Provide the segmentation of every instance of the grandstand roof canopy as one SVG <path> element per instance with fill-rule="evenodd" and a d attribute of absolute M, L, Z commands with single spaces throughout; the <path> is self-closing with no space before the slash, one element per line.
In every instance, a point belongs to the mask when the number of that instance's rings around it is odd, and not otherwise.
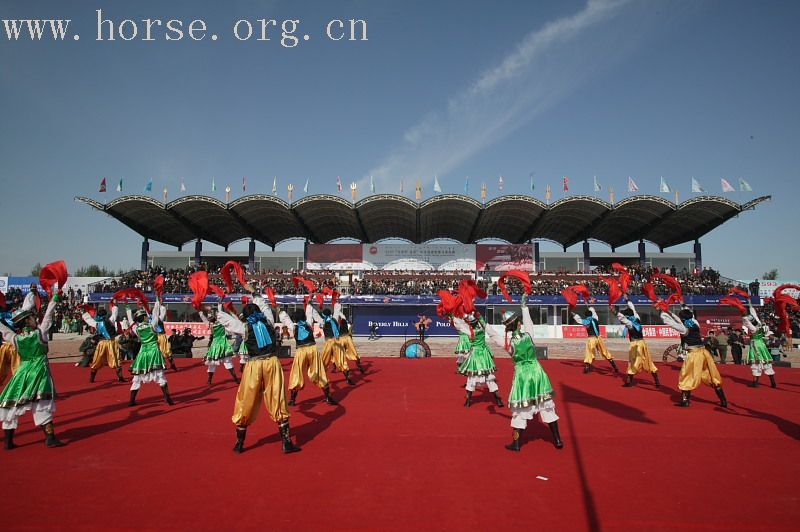
<path fill-rule="evenodd" d="M 613 205 L 592 196 L 570 196 L 548 205 L 531 196 L 519 195 L 502 196 L 484 204 L 468 196 L 449 194 L 438 195 L 419 203 L 399 195 L 381 194 L 371 196 L 354 203 L 333 195 L 310 195 L 291 204 L 271 195 L 247 195 L 227 204 L 209 196 L 190 195 L 164 204 L 148 196 L 134 195 L 120 197 L 106 204 L 84 197 L 74 198 L 113 217 L 146 238 L 175 246 L 199 239 L 225 246 L 237 241 L 251 238 L 272 246 L 293 238 L 306 239 L 317 244 L 347 238 L 370 243 L 394 237 L 418 244 L 441 237 L 467 243 L 488 239 L 496 239 L 512 243 L 523 243 L 535 239 L 547 239 L 567 247 L 587 239 L 604 242 L 614 248 L 643 239 L 664 248 L 697 239 L 744 211 L 772 198 L 765 195 L 742 205 L 719 196 L 697 196 L 677 205 L 658 196 L 640 195 L 629 197 Z"/>

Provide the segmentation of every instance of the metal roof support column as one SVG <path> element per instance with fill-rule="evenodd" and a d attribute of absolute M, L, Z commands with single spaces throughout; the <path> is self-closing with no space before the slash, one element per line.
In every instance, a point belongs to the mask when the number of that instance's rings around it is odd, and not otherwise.
<path fill-rule="evenodd" d="M 148 262 L 149 246 L 149 242 L 148 238 L 144 238 L 141 249 L 141 256 L 140 271 L 147 271 Z"/>
<path fill-rule="evenodd" d="M 533 241 L 534 263 L 534 272 L 538 272 L 542 270 L 541 265 L 540 244 L 536 241 Z"/>
<path fill-rule="evenodd" d="M 698 271 L 702 271 L 703 268 L 702 263 L 702 253 L 701 244 L 698 239 L 696 239 L 694 245 L 695 262 L 695 266 Z M 674 272 L 673 273 L 674 276 Z"/>
<path fill-rule="evenodd" d="M 202 241 L 199 237 L 195 243 L 194 261 L 195 265 L 196 266 L 200 266 L 201 262 L 202 248 Z"/>
<path fill-rule="evenodd" d="M 248 269 L 251 273 L 255 271 L 255 246 L 256 248 L 255 240 L 251 238 L 249 243 L 248 254 Z"/>
<path fill-rule="evenodd" d="M 584 240 L 583 247 L 583 273 L 590 273 L 590 248 L 588 240 Z"/>
<path fill-rule="evenodd" d="M 308 258 L 308 250 L 309 242 L 307 238 L 305 240 L 304 238 L 303 257 L 303 268 L 301 269 L 309 269 L 307 268 Z"/>
<path fill-rule="evenodd" d="M 638 246 L 639 258 L 639 266 L 644 267 L 646 263 L 646 251 L 645 244 L 643 239 L 640 239 Z"/>

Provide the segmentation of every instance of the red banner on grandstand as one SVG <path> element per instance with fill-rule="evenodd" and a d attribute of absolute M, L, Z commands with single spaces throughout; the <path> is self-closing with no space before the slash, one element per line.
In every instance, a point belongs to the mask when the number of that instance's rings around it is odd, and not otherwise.
<path fill-rule="evenodd" d="M 307 246 L 306 269 L 338 269 L 351 268 L 353 264 L 361 264 L 363 260 L 362 244 L 311 244 Z"/>
<path fill-rule="evenodd" d="M 516 269 L 528 271 L 532 271 L 533 267 L 533 246 L 530 244 L 476 244 L 476 266 L 478 270 L 506 271 Z"/>
<path fill-rule="evenodd" d="M 167 335 L 171 335 L 173 330 L 176 330 L 178 334 L 182 334 L 185 329 L 189 328 L 193 336 L 210 338 L 210 326 L 202 322 L 165 322 L 164 325 L 165 331 Z"/>
<path fill-rule="evenodd" d="M 742 325 L 742 317 L 740 313 L 737 309 L 728 307 L 713 307 L 709 308 L 695 307 L 695 314 L 696 319 L 700 325 L 701 333 L 704 336 L 708 335 L 710 330 L 720 331 L 728 328 L 741 329 Z"/>
<path fill-rule="evenodd" d="M 588 334 L 586 328 L 581 325 L 563 325 L 562 328 L 562 336 L 567 339 L 574 338 L 587 338 Z M 600 336 L 604 338 L 608 337 L 607 329 L 605 325 L 600 325 Z"/>
<path fill-rule="evenodd" d="M 643 325 L 643 334 L 645 338 L 679 338 L 680 336 L 675 330 L 670 327 L 663 325 Z"/>

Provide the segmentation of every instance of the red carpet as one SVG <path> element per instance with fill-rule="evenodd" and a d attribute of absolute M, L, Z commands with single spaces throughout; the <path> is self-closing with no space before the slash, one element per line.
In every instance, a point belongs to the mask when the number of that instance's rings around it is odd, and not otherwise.
<path fill-rule="evenodd" d="M 724 366 L 725 387 L 732 409 L 719 409 L 712 389 L 701 388 L 689 410 L 675 407 L 678 366 L 659 365 L 664 386 L 656 391 L 648 376 L 637 379 L 639 386 L 626 390 L 601 361 L 595 374 L 582 375 L 580 361 L 548 361 L 544 363 L 556 388 L 564 450 L 554 449 L 547 427 L 537 421 L 527 431 L 521 453 L 509 453 L 502 446 L 510 440 L 509 410 L 495 408 L 487 392 L 476 391 L 473 407 L 463 408 L 463 378 L 454 374 L 453 359 L 366 359 L 369 372 L 349 388 L 338 373 L 331 376 L 340 407 L 325 406 L 320 391 L 307 385 L 292 412 L 292 431 L 303 452 L 283 456 L 275 426 L 263 412 L 250 431 L 244 455 L 233 454 L 234 430 L 230 420 L 236 387 L 223 369 L 209 389 L 201 361 L 178 360 L 183 370 L 167 375 L 176 406 L 164 405 L 158 386 L 144 385 L 136 408 L 127 407 L 128 385 L 112 382 L 113 371 L 102 369 L 95 384 L 88 384 L 88 369 L 54 363 L 55 379 L 61 394 L 55 421 L 58 435 L 70 445 L 59 449 L 46 449 L 30 415 L 24 417 L 16 438 L 20 448 L 0 453 L 2 529 L 218 529 L 307 530 L 350 529 L 571 530 L 703 530 L 795 530 L 800 519 L 800 444 L 800 371 L 778 368 L 779 388 L 748 389 L 749 368 Z M 504 398 L 508 393 L 513 364 L 505 357 L 499 361 L 498 379 Z"/>

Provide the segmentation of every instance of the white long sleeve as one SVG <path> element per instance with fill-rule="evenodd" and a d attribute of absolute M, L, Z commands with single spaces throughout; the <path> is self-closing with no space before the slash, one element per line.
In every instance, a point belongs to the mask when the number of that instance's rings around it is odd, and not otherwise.
<path fill-rule="evenodd" d="M 620 311 L 617 315 L 618 320 L 625 326 L 629 329 L 633 329 L 633 325 L 631 321 L 623 314 Z"/>
<path fill-rule="evenodd" d="M 224 311 L 217 312 L 217 322 L 225 328 L 226 332 L 235 335 L 245 336 L 246 330 L 244 323 L 237 318 Z"/>
<path fill-rule="evenodd" d="M 743 325 L 747 330 L 750 334 L 754 334 L 757 330 L 757 328 L 750 319 L 746 316 L 745 317 L 742 321 Z"/>
<path fill-rule="evenodd" d="M 118 312 L 118 305 L 112 305 L 111 310 L 111 314 L 109 320 L 110 318 L 111 323 L 115 325 L 117 320 Z"/>
<path fill-rule="evenodd" d="M 342 306 L 338 301 L 334 306 L 332 316 L 333 314 L 334 319 L 340 320 L 341 319 L 345 319 L 345 316 L 342 311 Z"/>
<path fill-rule="evenodd" d="M 523 331 L 529 334 L 533 339 L 534 335 L 534 324 L 532 319 L 530 315 L 530 311 L 527 306 L 521 308 L 522 319 L 523 327 Z"/>
<path fill-rule="evenodd" d="M 573 319 L 576 323 L 580 325 L 584 325 L 583 323 L 583 319 L 579 314 L 575 313 L 573 315 Z"/>
<path fill-rule="evenodd" d="M 588 309 L 591 313 L 593 318 L 599 322 L 599 318 L 594 307 L 589 307 Z"/>
<path fill-rule="evenodd" d="M 25 297 L 22 304 L 21 309 L 23 311 L 32 311 L 35 307 L 35 295 L 36 297 L 35 291 L 30 291 Z"/>
<path fill-rule="evenodd" d="M 491 340 L 494 344 L 501 348 L 505 350 L 506 347 L 505 342 L 505 337 L 501 335 L 491 326 L 487 325 L 485 328 L 485 336 Z"/>
<path fill-rule="evenodd" d="M 749 308 L 749 312 L 750 314 L 753 318 L 756 325 L 761 325 L 761 321 L 758 316 L 757 313 L 752 305 L 750 305 Z"/>
<path fill-rule="evenodd" d="M 471 338 L 473 338 L 473 331 L 469 326 L 464 320 L 460 318 L 454 317 L 452 320 L 454 328 L 460 333 L 466 334 Z"/>
<path fill-rule="evenodd" d="M 628 300 L 627 303 L 628 308 L 632 310 L 637 320 L 641 321 L 641 319 L 635 308 L 634 303 L 633 305 L 632 301 Z"/>
<path fill-rule="evenodd" d="M 305 312 L 306 310 L 306 321 L 310 324 L 313 322 L 318 324 L 320 327 L 324 327 L 324 320 L 317 310 L 309 303 L 306 307 Z"/>
<path fill-rule="evenodd" d="M 209 324 L 209 321 L 204 311 L 200 310 L 201 311 L 198 311 L 199 316 L 202 322 L 206 324 Z"/>
<path fill-rule="evenodd" d="M 82 320 L 87 324 L 87 326 L 97 329 L 97 324 L 96 320 L 92 317 L 90 313 L 86 312 L 82 313 Z"/>
<path fill-rule="evenodd" d="M 52 324 L 52 320 L 57 302 L 51 299 L 47 306 L 46 310 L 39 327 L 42 336 L 41 340 L 47 343 L 48 339 L 48 332 Z"/>
<path fill-rule="evenodd" d="M 688 332 L 688 330 L 678 317 L 673 314 L 666 312 L 661 312 L 660 316 L 664 324 L 670 327 L 680 334 L 685 336 Z"/>
<path fill-rule="evenodd" d="M 160 320 L 163 321 L 166 319 L 167 313 L 167 308 L 158 300 L 156 300 L 156 304 L 158 305 L 159 309 L 158 315 Z M 154 315 L 155 313 L 155 308 L 154 310 Z"/>
<path fill-rule="evenodd" d="M 126 306 L 126 310 L 125 308 L 127 318 L 129 323 L 134 323 L 133 315 L 131 310 L 130 308 Z"/>
<path fill-rule="evenodd" d="M 279 322 L 290 330 L 294 330 L 295 324 L 290 317 L 285 311 L 280 311 L 278 316 Z"/>
<path fill-rule="evenodd" d="M 15 334 L 13 330 L 7 326 L 0 320 L 0 334 L 2 334 L 3 340 L 8 343 L 12 343 L 15 336 Z"/>

